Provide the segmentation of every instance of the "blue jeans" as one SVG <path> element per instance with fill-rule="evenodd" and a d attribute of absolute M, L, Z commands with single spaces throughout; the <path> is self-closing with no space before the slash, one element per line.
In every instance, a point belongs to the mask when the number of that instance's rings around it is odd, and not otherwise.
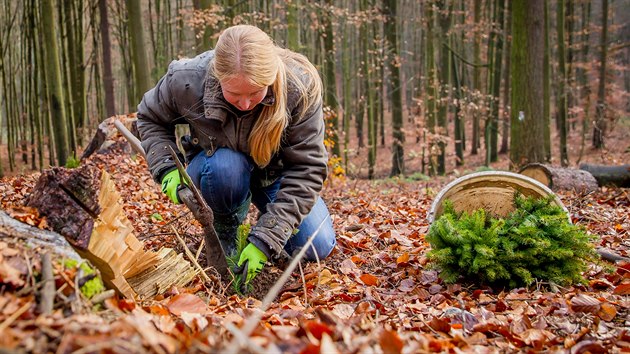
<path fill-rule="evenodd" d="M 189 164 L 187 171 L 194 183 L 200 190 L 204 198 L 215 215 L 215 226 L 220 234 L 219 227 L 226 226 L 217 224 L 231 224 L 237 227 L 245 218 L 251 200 L 261 213 L 265 213 L 267 204 L 274 201 L 280 187 L 281 179 L 266 187 L 258 187 L 259 183 L 252 180 L 251 174 L 254 169 L 254 164 L 245 154 L 225 148 L 219 148 L 210 158 L 203 151 L 196 155 Z M 328 256 L 336 244 L 336 238 L 329 212 L 323 200 L 318 196 L 317 200 L 312 209 L 299 226 L 297 234 L 291 236 L 283 249 L 290 255 L 294 255 L 307 242 L 309 237 L 323 224 L 316 234 L 311 247 L 306 251 L 305 259 L 312 261 L 324 258 Z M 234 233 L 231 237 L 236 238 Z"/>

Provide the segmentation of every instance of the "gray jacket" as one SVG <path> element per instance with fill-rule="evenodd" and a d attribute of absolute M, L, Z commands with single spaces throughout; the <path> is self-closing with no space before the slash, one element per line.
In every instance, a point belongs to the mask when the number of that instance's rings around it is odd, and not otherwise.
<path fill-rule="evenodd" d="M 203 150 L 209 157 L 221 146 L 250 155 L 250 149 L 248 137 L 263 106 L 273 104 L 274 96 L 272 90 L 256 108 L 248 112 L 236 111 L 223 97 L 218 81 L 207 68 L 214 55 L 212 50 L 193 58 L 173 61 L 169 66 L 167 74 L 161 78 L 155 87 L 146 93 L 138 107 L 138 128 L 152 176 L 160 184 L 164 175 L 175 168 L 167 146 L 171 146 L 176 150 L 175 124 L 189 124 L 191 135 L 181 138 L 188 159 Z M 252 179 L 264 187 L 282 177 L 281 184 L 275 201 L 267 205 L 267 211 L 252 229 L 249 240 L 269 256 L 279 255 L 291 234 L 313 207 L 327 174 L 327 153 L 323 143 L 325 128 L 321 102 L 299 119 L 302 110 L 299 94 L 294 83 L 288 82 L 287 103 L 291 119 L 283 134 L 280 150 L 265 168 L 254 168 Z"/>

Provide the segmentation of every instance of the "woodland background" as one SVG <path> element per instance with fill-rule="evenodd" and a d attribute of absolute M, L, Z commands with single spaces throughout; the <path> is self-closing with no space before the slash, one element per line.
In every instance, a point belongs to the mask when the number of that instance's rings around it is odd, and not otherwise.
<path fill-rule="evenodd" d="M 551 161 L 564 165 L 578 163 L 589 148 L 628 148 L 605 143 L 607 134 L 628 127 L 630 79 L 630 25 L 629 0 L 607 0 L 507 1 L 503 0 L 357 1 L 270 1 L 152 0 L 148 1 L 90 0 L 5 1 L 0 6 L 0 176 L 62 164 L 83 149 L 99 122 L 112 115 L 133 113 L 144 92 L 163 75 L 171 59 L 193 56 L 212 47 L 221 29 L 232 24 L 255 24 L 271 34 L 278 44 L 306 54 L 319 69 L 325 82 L 325 98 L 330 126 L 328 134 L 334 164 L 351 175 L 366 177 L 417 173 L 432 175 L 449 173 L 469 159 L 481 165 L 507 160 L 512 168 L 531 162 Z M 499 154 L 510 152 L 507 159 L 499 159 Z M 567 149 L 567 137 L 576 144 Z"/>

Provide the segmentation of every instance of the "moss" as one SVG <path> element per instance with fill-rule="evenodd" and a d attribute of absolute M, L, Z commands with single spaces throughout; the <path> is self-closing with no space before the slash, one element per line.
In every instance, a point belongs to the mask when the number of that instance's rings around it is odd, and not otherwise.
<path fill-rule="evenodd" d="M 91 279 L 87 280 L 80 288 L 81 292 L 86 298 L 90 299 L 95 295 L 106 290 L 106 289 L 100 277 L 96 273 L 96 272 L 87 262 L 83 262 L 79 263 L 78 261 L 71 259 L 66 259 L 61 262 L 65 268 L 69 269 L 78 267 L 83 271 L 84 276 L 89 277 L 90 275 L 94 275 Z"/>

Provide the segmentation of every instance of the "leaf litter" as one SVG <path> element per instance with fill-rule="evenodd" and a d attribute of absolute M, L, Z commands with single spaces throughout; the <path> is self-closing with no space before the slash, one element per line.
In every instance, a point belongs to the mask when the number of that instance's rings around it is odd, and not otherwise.
<path fill-rule="evenodd" d="M 293 274 L 273 303 L 265 311 L 253 332 L 241 340 L 243 351 L 306 353 L 342 353 L 375 352 L 396 353 L 457 351 L 497 352 L 536 351 L 608 352 L 630 350 L 630 264 L 625 262 L 593 264 L 586 276 L 590 284 L 564 288 L 541 282 L 528 288 L 494 289 L 475 284 L 443 284 L 437 271 L 429 268 L 425 255 L 429 247 L 424 239 L 429 227 L 426 215 L 435 192 L 449 181 L 443 178 L 428 182 L 417 182 L 395 179 L 375 181 L 342 179 L 330 180 L 323 192 L 337 230 L 338 244 L 330 257 L 317 263 L 303 263 Z M 137 302 L 112 296 L 95 303 L 76 290 L 77 275 L 60 266 L 62 259 L 55 259 L 54 273 L 57 292 L 53 314 L 41 315 L 37 308 L 41 273 L 40 250 L 7 237 L 0 243 L 0 348 L 33 352 L 85 353 L 102 351 L 171 353 L 180 352 L 214 352 L 225 350 L 249 318 L 259 310 L 266 289 L 257 289 L 255 296 L 238 296 L 215 284 L 206 284 L 199 277 L 185 288 L 174 288 L 161 295 Z M 183 206 L 172 205 L 149 176 L 144 160 L 129 155 L 128 147 L 120 141 L 107 152 L 95 155 L 87 161 L 109 171 L 122 197 L 125 212 L 148 249 L 170 247 L 184 251 L 168 225 L 175 225 L 194 255 L 201 244 L 201 230 Z M 567 192 L 558 193 L 574 221 L 600 237 L 597 246 L 624 257 L 629 257 L 630 205 L 627 189 L 601 188 L 594 193 L 583 195 Z M 0 179 L 0 208 L 17 220 L 46 229 L 45 219 L 23 206 L 39 175 L 35 174 Z M 264 272 L 282 273 L 282 269 L 270 265 Z"/>

